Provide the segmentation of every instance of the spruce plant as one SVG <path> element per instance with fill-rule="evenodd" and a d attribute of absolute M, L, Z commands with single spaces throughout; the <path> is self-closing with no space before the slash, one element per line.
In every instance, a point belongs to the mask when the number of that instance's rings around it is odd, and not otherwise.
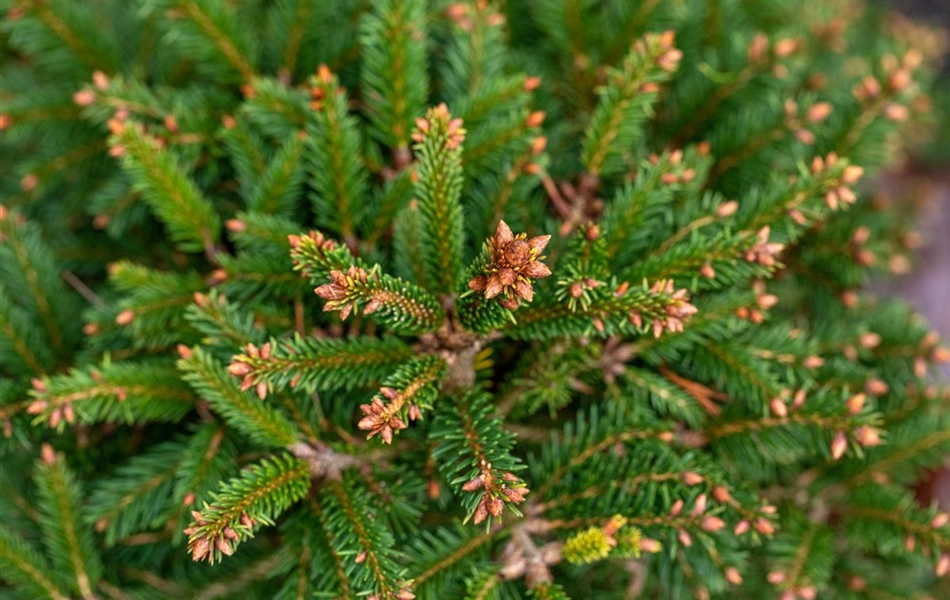
<path fill-rule="evenodd" d="M 950 515 L 915 498 L 915 482 L 950 453 L 949 395 L 931 369 L 949 353 L 905 302 L 879 300 L 864 289 L 870 277 L 906 270 L 918 241 L 906 207 L 876 192 L 874 176 L 938 128 L 927 95 L 947 41 L 941 33 L 856 1 L 741 0 L 3 0 L 2 179 L 0 360 L 2 487 L 0 491 L 0 596 L 64 600 L 255 599 L 635 599 L 779 598 L 785 600 L 933 598 L 950 568 Z"/>

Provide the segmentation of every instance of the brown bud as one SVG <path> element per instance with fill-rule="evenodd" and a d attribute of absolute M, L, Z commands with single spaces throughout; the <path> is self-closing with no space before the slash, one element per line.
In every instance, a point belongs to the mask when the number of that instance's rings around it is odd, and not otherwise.
<path fill-rule="evenodd" d="M 790 55 L 798 49 L 798 41 L 792 38 L 785 38 L 777 41 L 774 46 L 774 51 L 777 57 L 785 57 Z"/>
<path fill-rule="evenodd" d="M 818 123 L 826 119 L 831 113 L 833 109 L 832 104 L 828 102 L 819 102 L 809 107 L 806 114 L 807 120 L 813 123 Z"/>
<path fill-rule="evenodd" d="M 56 455 L 55 451 L 52 446 L 47 443 L 43 443 L 41 446 L 41 457 L 42 461 L 48 465 L 53 465 L 56 461 Z"/>
<path fill-rule="evenodd" d="M 773 398 L 769 404 L 771 413 L 779 418 L 786 418 L 788 414 L 787 406 L 784 401 L 780 398 Z"/>
<path fill-rule="evenodd" d="M 849 165 L 844 170 L 841 177 L 842 182 L 847 185 L 852 185 L 861 179 L 864 173 L 864 169 L 857 165 Z"/>
<path fill-rule="evenodd" d="M 681 544 L 686 547 L 691 547 L 692 543 L 692 539 L 688 531 L 684 529 L 679 529 L 677 537 Z"/>
<path fill-rule="evenodd" d="M 544 136 L 537 136 L 532 140 L 531 147 L 531 152 L 536 155 L 542 153 L 546 147 L 547 143 L 547 138 Z"/>
<path fill-rule="evenodd" d="M 845 403 L 849 413 L 853 415 L 861 412 L 865 406 L 866 400 L 866 396 L 863 392 L 850 397 Z"/>
<path fill-rule="evenodd" d="M 693 472 L 686 472 L 682 474 L 682 479 L 685 484 L 689 486 L 693 486 L 701 484 L 705 480 L 702 476 L 697 473 Z"/>
<path fill-rule="evenodd" d="M 902 105 L 891 103 L 884 107 L 883 111 L 884 117 L 892 121 L 899 122 L 906 121 L 910 115 L 908 108 Z"/>
<path fill-rule="evenodd" d="M 725 578 L 730 584 L 738 586 L 742 584 L 743 580 L 740 573 L 737 568 L 733 567 L 728 567 L 725 571 Z"/>
<path fill-rule="evenodd" d="M 935 568 L 935 575 L 938 577 L 942 577 L 950 573 L 950 555 L 946 552 L 942 552 L 938 558 Z"/>
<path fill-rule="evenodd" d="M 721 518 L 713 516 L 706 516 L 702 521 L 701 525 L 704 530 L 708 532 L 715 532 L 720 530 L 725 527 L 725 522 Z"/>
<path fill-rule="evenodd" d="M 539 127 L 543 124 L 545 117 L 545 111 L 534 111 L 529 114 L 527 118 L 525 123 L 527 127 L 535 128 Z"/>
<path fill-rule="evenodd" d="M 736 213 L 739 206 L 737 201 L 732 200 L 722 203 L 717 209 L 717 215 L 722 218 L 731 216 Z"/>
<path fill-rule="evenodd" d="M 134 319 L 135 315 L 134 311 L 127 309 L 122 311 L 116 316 L 115 321 L 118 325 L 127 325 L 131 323 Z"/>
<path fill-rule="evenodd" d="M 763 535 L 771 535 L 775 532 L 774 525 L 770 521 L 764 518 L 760 518 L 755 521 L 754 526 L 757 532 Z"/>
<path fill-rule="evenodd" d="M 532 91 L 536 89 L 541 85 L 542 81 L 540 77 L 534 76 L 529 76 L 525 78 L 523 85 L 523 89 L 526 91 Z"/>
<path fill-rule="evenodd" d="M 872 396 L 880 396 L 888 393 L 889 387 L 887 383 L 879 379 L 874 378 L 867 381 L 865 387 L 865 391 Z"/>
<path fill-rule="evenodd" d="M 856 441 L 862 446 L 867 447 L 871 447 L 879 445 L 881 442 L 879 432 L 877 429 L 869 426 L 863 426 L 854 430 L 853 434 Z"/>
<path fill-rule="evenodd" d="M 873 332 L 868 332 L 861 335 L 859 339 L 859 343 L 863 348 L 868 349 L 872 349 L 880 345 L 881 341 L 881 336 Z"/>
<path fill-rule="evenodd" d="M 765 53 L 768 49 L 769 41 L 767 36 L 763 33 L 757 33 L 750 42 L 747 53 L 749 61 L 753 63 L 759 62 L 764 57 Z"/>
<path fill-rule="evenodd" d="M 729 490 L 723 486 L 717 486 L 713 488 L 712 493 L 713 498 L 718 502 L 722 503 L 726 503 L 730 501 L 731 497 Z"/>
<path fill-rule="evenodd" d="M 839 430 L 833 437 L 830 447 L 832 457 L 834 461 L 840 460 L 844 455 L 847 450 L 848 442 L 844 432 Z"/>
<path fill-rule="evenodd" d="M 228 372 L 233 375 L 238 377 L 242 377 L 246 375 L 251 372 L 252 368 L 250 364 L 243 362 L 236 362 L 231 363 L 227 368 Z"/>
<path fill-rule="evenodd" d="M 793 411 L 799 409 L 805 404 L 807 396 L 806 389 L 802 388 L 795 393 L 791 407 Z"/>
<path fill-rule="evenodd" d="M 773 571 L 767 574 L 767 580 L 770 584 L 775 585 L 781 584 L 785 581 L 787 577 L 786 573 L 779 571 Z"/>
<path fill-rule="evenodd" d="M 898 92 L 902 91 L 909 87 L 912 81 L 912 77 L 910 71 L 904 68 L 899 68 L 892 73 L 888 79 L 888 85 L 891 90 Z"/>
<path fill-rule="evenodd" d="M 83 89 L 74 93 L 72 97 L 74 103 L 80 106 L 88 106 L 95 102 L 97 96 L 93 90 Z"/>
<path fill-rule="evenodd" d="M 23 176 L 20 181 L 20 185 L 21 189 L 25 192 L 29 192 L 36 188 L 39 183 L 39 178 L 35 173 L 30 173 Z"/>

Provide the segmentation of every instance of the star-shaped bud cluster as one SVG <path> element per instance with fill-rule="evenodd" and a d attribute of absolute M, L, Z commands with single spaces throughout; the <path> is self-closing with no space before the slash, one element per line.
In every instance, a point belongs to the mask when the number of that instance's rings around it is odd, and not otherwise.
<path fill-rule="evenodd" d="M 495 474 L 490 463 L 484 462 L 480 465 L 481 473 L 462 486 L 463 492 L 474 492 L 482 489 L 482 496 L 473 514 L 473 523 L 478 524 L 485 520 L 488 516 L 499 517 L 502 513 L 506 503 L 516 504 L 524 502 L 526 496 L 530 491 L 520 479 L 511 472 L 504 472 L 500 478 Z"/>
<path fill-rule="evenodd" d="M 755 262 L 766 267 L 772 267 L 775 263 L 775 257 L 784 249 L 785 245 L 781 243 L 769 242 L 770 230 L 770 226 L 763 226 L 757 233 L 757 240 L 755 244 L 747 250 L 744 257 L 747 262 Z"/>
<path fill-rule="evenodd" d="M 400 417 L 400 412 L 405 402 L 403 394 L 391 387 L 381 387 L 380 394 L 391 401 L 388 405 L 377 395 L 370 404 L 360 405 L 360 409 L 364 416 L 358 423 L 359 430 L 368 431 L 367 440 L 379 434 L 385 443 L 391 444 L 394 432 L 407 428 L 407 423 Z M 410 404 L 408 414 L 409 420 L 416 420 L 421 418 L 421 413 L 416 405 Z"/>
<path fill-rule="evenodd" d="M 231 556 L 235 550 L 232 542 L 240 540 L 240 534 L 237 528 L 241 529 L 246 532 L 251 532 L 256 522 L 246 513 L 241 513 L 238 525 L 219 527 L 205 519 L 199 511 L 192 511 L 194 523 L 183 531 L 190 538 L 188 546 L 194 561 L 207 560 L 213 563 L 215 559 L 215 549 L 227 556 Z"/>
<path fill-rule="evenodd" d="M 345 272 L 338 270 L 331 270 L 330 275 L 331 282 L 320 286 L 314 290 L 317 295 L 327 301 L 324 307 L 324 311 L 339 310 L 341 319 L 345 320 L 358 305 L 359 297 L 358 290 L 354 289 L 360 284 L 366 284 L 370 275 L 364 268 L 352 266 Z"/>
<path fill-rule="evenodd" d="M 423 143 L 427 137 L 445 136 L 445 147 L 450 150 L 458 149 L 465 139 L 466 131 L 462 126 L 464 121 L 460 118 L 452 118 L 447 106 L 444 102 L 427 112 L 426 118 L 416 118 L 416 128 L 412 134 L 412 140 L 418 143 Z"/>
<path fill-rule="evenodd" d="M 551 271 L 541 260 L 545 257 L 540 254 L 550 241 L 551 235 L 538 236 L 528 239 L 525 233 L 513 234 L 511 229 L 504 221 L 500 221 L 494 237 L 489 239 L 490 262 L 484 267 L 484 274 L 475 276 L 468 284 L 470 289 L 484 293 L 486 298 L 501 297 L 501 304 L 510 309 L 518 308 L 522 300 L 530 303 L 533 298 L 532 280 L 551 276 Z"/>

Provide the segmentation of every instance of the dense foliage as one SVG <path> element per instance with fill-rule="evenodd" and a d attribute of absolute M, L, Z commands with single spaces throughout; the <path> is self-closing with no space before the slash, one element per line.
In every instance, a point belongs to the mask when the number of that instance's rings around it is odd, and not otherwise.
<path fill-rule="evenodd" d="M 4 0 L 0 237 L 0 404 L 3 489 L 0 495 L 0 590 L 5 598 L 148 600 L 170 598 L 473 598 L 925 598 L 950 569 L 950 515 L 915 499 L 913 485 L 950 452 L 950 394 L 933 384 L 932 366 L 949 353 L 906 304 L 877 300 L 862 288 L 874 273 L 904 272 L 919 241 L 902 206 L 875 194 L 869 177 L 936 129 L 927 95 L 946 40 L 929 29 L 850 1 L 470 0 Z"/>

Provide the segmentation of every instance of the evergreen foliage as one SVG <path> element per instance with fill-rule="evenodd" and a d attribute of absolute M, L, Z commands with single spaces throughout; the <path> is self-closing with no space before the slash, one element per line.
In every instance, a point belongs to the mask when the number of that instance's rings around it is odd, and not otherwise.
<path fill-rule="evenodd" d="M 278 0 L 3 0 L 0 209 L 0 469 L 0 594 L 14 598 L 148 600 L 191 598 L 543 599 L 590 598 L 922 598 L 945 593 L 950 565 L 950 515 L 916 500 L 913 486 L 950 453 L 950 393 L 931 368 L 950 353 L 904 302 L 883 302 L 864 289 L 870 277 L 905 271 L 918 240 L 899 204 L 884 202 L 867 181 L 946 125 L 928 113 L 930 87 L 947 45 L 946 35 L 856 2 L 588 0 Z"/>

